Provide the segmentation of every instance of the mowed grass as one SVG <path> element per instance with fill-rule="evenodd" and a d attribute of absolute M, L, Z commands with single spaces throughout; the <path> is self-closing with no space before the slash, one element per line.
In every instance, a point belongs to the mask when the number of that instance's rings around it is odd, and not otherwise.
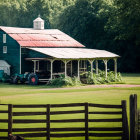
<path fill-rule="evenodd" d="M 85 102 L 103 104 L 121 104 L 121 100 L 126 100 L 127 102 L 127 107 L 128 119 L 129 117 L 129 98 L 130 94 L 134 94 L 134 93 L 138 94 L 138 108 L 140 108 L 140 97 L 139 99 L 140 91 L 140 87 L 126 88 L 113 87 L 109 88 L 108 87 L 104 88 L 83 88 L 85 87 L 62 89 L 50 89 L 45 87 L 47 86 L 36 86 L 18 85 L 0 84 L 0 103 L 3 104 L 54 104 L 75 103 L 83 103 Z M 76 115 L 71 114 L 73 115 L 60 115 L 52 116 L 51 119 L 66 119 L 75 118 L 80 119 L 84 118 L 84 115 L 80 114 L 74 114 Z M 69 123 L 65 124 L 51 124 L 51 128 L 56 127 L 84 127 L 84 123 Z M 100 126 L 104 127 L 106 126 L 111 127 L 116 126 L 120 126 L 120 124 L 118 123 L 108 123 L 110 124 L 103 123 L 99 123 L 97 124 L 93 123 L 89 123 L 90 128 L 91 127 L 96 126 Z M 35 127 L 46 127 L 45 125 L 39 124 L 14 125 L 14 127 L 26 127 L 30 128 Z M 26 119 L 46 119 L 42 116 L 36 116 L 32 117 L 21 117 L 19 118 Z M 91 118 L 104 118 L 107 116 L 103 115 L 105 116 L 93 115 L 95 116 L 88 116 Z M 7 125 L 0 123 L 0 128 L 7 128 Z M 68 139 L 66 140 L 75 140 L 75 138 L 58 138 L 62 140 Z M 27 109 L 22 109 L 22 111 L 34 111 L 32 108 L 31 110 Z M 73 108 L 63 108 L 63 110 L 73 110 Z M 1 105 L 0 110 L 3 110 L 7 108 Z M 0 118 L 7 118 L 7 115 L 1 115 Z M 76 138 L 76 140 L 84 140 L 84 138 L 80 137 L 82 138 Z M 132 78 L 132 83 L 134 83 L 138 80 L 134 81 L 135 77 Z M 116 117 L 117 118 L 119 116 L 112 115 L 114 116 L 110 116 L 114 118 Z M 75 108 L 76 110 L 80 109 L 84 109 L 85 108 L 81 108 L 77 107 L 79 108 Z M 0 135 L 6 135 L 6 133 L 1 133 Z M 39 140 L 46 140 L 43 138 L 39 138 Z M 53 140 L 57 140 L 57 138 L 50 138 Z M 45 111 L 42 109 L 43 110 L 38 110 L 36 109 L 35 111 Z M 21 111 L 17 109 L 13 111 Z M 34 138 L 34 140 L 38 140 L 38 138 Z M 140 75 L 139 78 L 139 82 L 137 83 L 140 83 Z M 124 77 L 125 80 L 128 77 Z M 61 110 L 59 109 L 54 109 L 57 110 Z M 94 138 L 90 138 L 91 140 Z"/>
<path fill-rule="evenodd" d="M 126 84 L 135 84 L 140 85 L 140 74 L 138 73 L 124 73 L 122 74 L 123 78 L 123 82 Z"/>

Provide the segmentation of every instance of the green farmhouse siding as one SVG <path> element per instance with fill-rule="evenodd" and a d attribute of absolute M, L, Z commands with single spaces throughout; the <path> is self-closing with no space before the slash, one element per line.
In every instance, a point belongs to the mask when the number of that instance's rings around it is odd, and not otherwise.
<path fill-rule="evenodd" d="M 28 57 L 28 49 L 24 48 L 21 48 L 21 73 L 30 72 L 32 72 L 33 66 L 33 62 L 29 61 L 27 61 L 24 59 Z"/>
<path fill-rule="evenodd" d="M 11 74 L 18 73 L 20 73 L 20 45 L 16 42 L 18 41 L 16 41 L 3 31 L 1 29 L 0 32 L 0 59 L 3 60 L 7 61 L 8 64 L 11 65 Z M 7 53 L 3 53 L 3 46 L 7 46 Z M 3 34 L 6 34 L 6 43 L 3 43 Z"/>
<path fill-rule="evenodd" d="M 31 61 L 24 60 L 27 58 L 47 58 L 47 55 L 34 51 L 26 48 L 22 48 L 21 51 L 21 66 L 22 70 L 21 68 L 21 73 L 29 72 L 33 72 L 33 71 L 34 65 L 33 67 L 34 63 Z"/>
<path fill-rule="evenodd" d="M 45 54 L 43 54 L 39 52 L 32 50 L 28 49 L 28 58 L 47 58 L 49 57 Z"/>

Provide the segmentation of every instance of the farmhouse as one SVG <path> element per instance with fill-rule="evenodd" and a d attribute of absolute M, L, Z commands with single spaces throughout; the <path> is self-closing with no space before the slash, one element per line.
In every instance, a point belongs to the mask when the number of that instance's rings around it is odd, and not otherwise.
<path fill-rule="evenodd" d="M 93 72 L 93 61 L 96 65 L 96 73 L 98 73 L 98 60 L 103 60 L 105 66 L 106 76 L 107 78 L 107 63 L 109 59 L 114 59 L 114 70 L 117 74 L 117 59 L 119 56 L 113 53 L 103 50 L 88 49 L 83 45 L 66 34 L 56 29 L 44 29 L 44 21 L 39 17 L 33 21 L 33 28 L 24 28 L 8 27 L 0 26 L 0 60 L 6 61 L 10 66 L 10 75 L 17 73 L 22 74 L 26 72 L 35 73 L 40 73 L 40 75 L 43 75 L 43 80 L 50 80 L 56 77 L 60 74 L 64 74 L 66 76 L 76 76 L 80 79 L 80 72 L 89 70 L 87 63 L 89 63 L 91 72 Z M 38 80 L 42 80 L 41 78 Z"/>

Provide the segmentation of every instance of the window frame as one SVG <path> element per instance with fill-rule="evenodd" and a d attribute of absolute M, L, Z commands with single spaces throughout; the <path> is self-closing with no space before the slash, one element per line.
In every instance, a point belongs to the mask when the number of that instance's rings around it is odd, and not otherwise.
<path fill-rule="evenodd" d="M 3 54 L 7 54 L 7 46 L 3 46 Z"/>
<path fill-rule="evenodd" d="M 3 43 L 6 43 L 6 34 L 3 34 Z"/>

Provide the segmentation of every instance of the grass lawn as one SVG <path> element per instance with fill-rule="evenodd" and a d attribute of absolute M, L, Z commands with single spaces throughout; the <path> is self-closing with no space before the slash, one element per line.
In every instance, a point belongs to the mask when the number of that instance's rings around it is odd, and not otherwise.
<path fill-rule="evenodd" d="M 140 85 L 140 74 L 138 73 L 134 74 L 133 72 L 133 74 L 129 73 L 130 74 L 126 73 L 124 73 L 122 74 L 123 80 L 123 82 L 126 84 L 136 84 Z"/>
<path fill-rule="evenodd" d="M 52 104 L 73 103 L 80 103 L 87 102 L 92 103 L 117 104 L 121 104 L 121 100 L 127 100 L 127 110 L 129 115 L 129 108 L 128 110 L 129 104 L 129 98 L 130 94 L 134 94 L 135 93 L 139 95 L 140 95 L 140 87 L 124 88 L 117 87 L 113 87 L 107 88 L 109 87 L 103 88 L 81 88 L 75 89 L 77 88 L 61 89 L 46 89 L 45 86 L 34 86 L 18 85 L 0 84 L 0 103 L 3 104 Z M 124 79 L 122 80 L 128 81 L 125 83 L 130 84 L 140 84 L 140 74 L 133 75 L 129 75 L 123 74 Z M 72 115 L 64 116 L 66 117 L 72 118 L 74 117 L 78 118 L 82 118 L 85 116 L 75 115 L 77 116 Z M 50 127 L 64 127 L 64 125 L 56 124 L 54 124 Z M 7 126 L 3 124 L 0 124 L 0 128 L 6 128 Z M 71 126 L 75 126 L 75 124 L 76 123 L 69 123 L 67 127 Z M 84 124 L 80 123 L 76 124 L 78 128 L 78 126 L 84 126 Z M 25 127 L 33 127 L 34 125 L 33 123 L 32 125 L 22 126 Z M 84 140 L 84 138 L 76 138 L 76 140 Z M 8 116 L 2 115 L 0 118 L 5 118 Z M 107 125 L 109 124 L 100 124 L 102 127 Z M 74 140 L 74 138 L 67 138 L 67 140 Z M 138 103 L 140 103 L 140 99 L 138 95 Z M 3 105 L 2 107 L 1 105 L 0 110 L 4 109 Z M 61 114 L 59 117 L 59 115 L 55 117 L 62 118 Z M 33 118 L 40 118 L 40 116 L 37 116 Z M 57 140 L 57 138 L 52 138 L 52 140 Z M 17 125 L 16 125 L 13 127 L 21 127 Z M 5 133 L 1 133 L 0 135 L 5 135 Z M 89 125 L 91 126 L 94 124 L 90 123 Z M 110 125 L 112 126 L 115 124 L 111 123 Z M 140 108 L 140 104 L 138 104 L 139 109 Z M 66 138 L 62 139 L 61 137 L 61 140 L 65 140 Z M 39 124 L 35 126 L 38 126 L 42 124 Z M 40 140 L 45 140 L 40 138 L 39 139 Z M 33 139 L 35 140 L 39 140 L 38 139 Z M 57 119 L 55 118 L 53 117 L 53 119 Z M 93 116 L 96 117 L 98 116 Z"/>

